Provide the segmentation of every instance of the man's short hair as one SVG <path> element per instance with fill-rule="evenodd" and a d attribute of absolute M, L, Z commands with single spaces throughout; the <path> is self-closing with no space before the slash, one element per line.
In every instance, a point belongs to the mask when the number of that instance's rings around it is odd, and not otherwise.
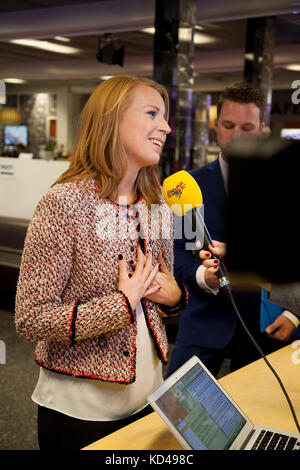
<path fill-rule="evenodd" d="M 221 111 L 223 105 L 225 101 L 231 101 L 236 102 L 242 104 L 246 104 L 253 103 L 259 108 L 260 112 L 260 121 L 263 122 L 266 108 L 266 101 L 265 96 L 262 90 L 245 81 L 241 81 L 233 84 L 233 85 L 226 87 L 220 96 L 217 106 L 217 118 L 219 118 Z"/>

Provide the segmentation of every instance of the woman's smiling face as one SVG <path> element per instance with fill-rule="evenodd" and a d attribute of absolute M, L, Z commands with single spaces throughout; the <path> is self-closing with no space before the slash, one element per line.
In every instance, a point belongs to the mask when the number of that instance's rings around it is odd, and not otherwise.
<path fill-rule="evenodd" d="M 125 109 L 121 117 L 119 125 L 119 136 L 126 154 L 128 162 L 128 167 L 132 170 L 136 171 L 145 166 L 151 166 L 157 164 L 167 135 L 171 130 L 165 118 L 165 104 L 161 95 L 152 87 L 145 85 L 135 85 L 130 93 L 129 100 L 129 104 Z"/>

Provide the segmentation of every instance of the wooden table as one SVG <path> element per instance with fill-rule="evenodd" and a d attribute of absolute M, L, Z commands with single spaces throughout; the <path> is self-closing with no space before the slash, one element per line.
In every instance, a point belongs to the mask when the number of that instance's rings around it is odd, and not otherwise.
<path fill-rule="evenodd" d="M 298 432 L 286 399 L 278 382 L 263 359 L 259 359 L 251 364 L 221 378 L 219 382 L 254 424 L 262 424 L 289 431 Z M 183 450 L 182 446 L 174 437 L 157 413 L 153 412 L 149 415 L 87 446 L 82 450 Z M 300 339 L 267 356 L 268 360 L 279 376 L 290 398 L 300 423 Z"/>

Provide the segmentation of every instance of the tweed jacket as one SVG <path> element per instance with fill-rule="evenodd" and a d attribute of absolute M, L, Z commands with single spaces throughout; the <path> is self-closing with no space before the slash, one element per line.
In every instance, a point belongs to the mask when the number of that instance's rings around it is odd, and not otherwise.
<path fill-rule="evenodd" d="M 57 184 L 46 193 L 37 206 L 27 232 L 22 257 L 16 297 L 16 330 L 22 339 L 37 342 L 34 355 L 38 364 L 50 370 L 65 374 L 127 384 L 135 381 L 136 335 L 136 317 L 126 297 L 118 288 L 118 255 L 122 254 L 128 262 L 128 269 L 132 268 L 129 260 L 136 260 L 138 242 L 146 253 L 152 252 L 154 265 L 161 251 L 169 270 L 173 272 L 173 233 L 172 216 L 169 209 L 165 203 L 150 209 L 141 196 L 132 207 L 119 205 L 100 197 L 96 191 L 96 183 L 94 179 L 83 181 Z M 165 364 L 168 346 L 163 318 L 173 311 L 146 299 L 141 299 L 146 321 L 159 358 Z M 186 303 L 186 290 L 183 303 Z"/>

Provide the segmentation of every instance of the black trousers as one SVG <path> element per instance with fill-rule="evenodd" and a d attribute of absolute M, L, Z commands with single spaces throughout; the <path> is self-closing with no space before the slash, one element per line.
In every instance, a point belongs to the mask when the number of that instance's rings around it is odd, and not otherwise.
<path fill-rule="evenodd" d="M 153 411 L 149 404 L 145 409 L 127 418 L 115 421 L 87 421 L 73 418 L 62 413 L 38 405 L 38 438 L 40 450 L 49 450 L 53 451 L 60 450 L 79 450 L 86 446 L 127 425 L 145 416 Z"/>

